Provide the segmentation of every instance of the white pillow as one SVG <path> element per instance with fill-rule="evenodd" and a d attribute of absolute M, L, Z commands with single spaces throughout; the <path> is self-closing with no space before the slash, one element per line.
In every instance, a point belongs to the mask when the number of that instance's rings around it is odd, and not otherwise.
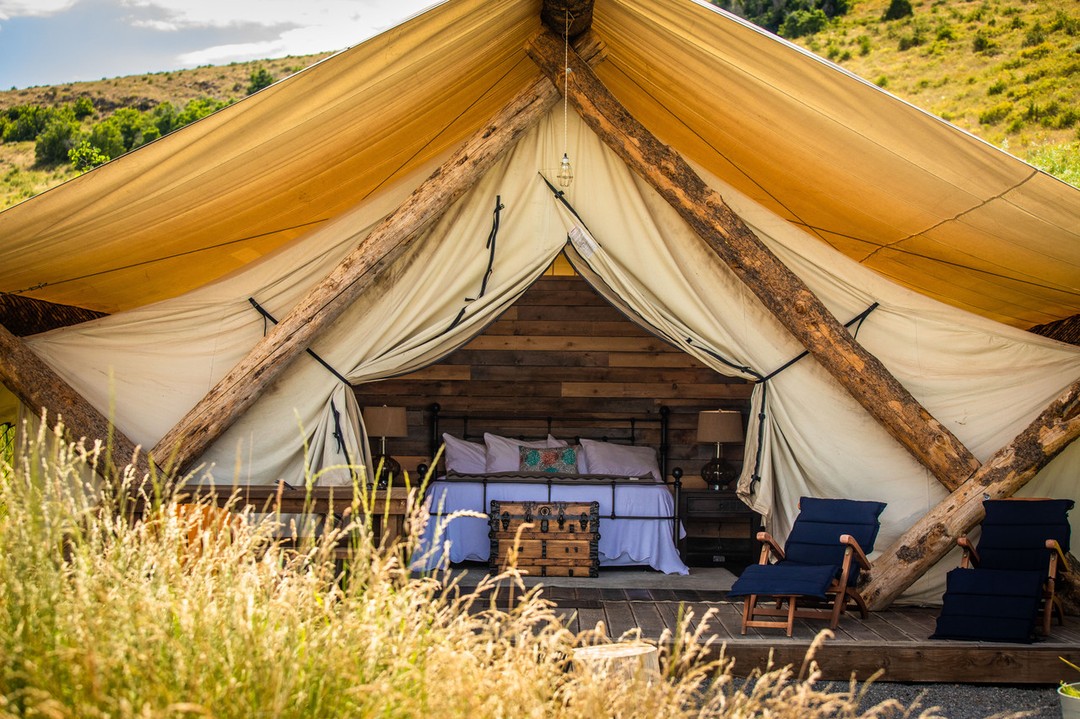
<path fill-rule="evenodd" d="M 582 438 L 581 444 L 583 450 L 584 464 L 588 473 L 631 477 L 651 474 L 656 481 L 663 481 L 659 468 L 655 449 L 647 446 L 623 445 Z M 579 469 L 584 472 L 581 461 L 579 458 Z"/>
<path fill-rule="evenodd" d="M 511 439 L 485 432 L 484 436 L 486 451 L 486 472 L 518 472 L 520 464 L 520 447 L 546 448 L 563 447 L 567 446 L 566 442 L 554 438 L 549 435 L 547 439 L 529 442 Z"/>
<path fill-rule="evenodd" d="M 445 464 L 448 472 L 454 472 L 462 474 L 483 474 L 486 470 L 486 460 L 487 454 L 485 445 L 461 439 L 449 434 L 443 433 L 442 437 L 445 445 Z"/>

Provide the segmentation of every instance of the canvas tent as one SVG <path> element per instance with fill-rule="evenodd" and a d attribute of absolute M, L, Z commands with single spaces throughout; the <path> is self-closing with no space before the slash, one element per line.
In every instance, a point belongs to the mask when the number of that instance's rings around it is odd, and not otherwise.
<path fill-rule="evenodd" d="M 1002 447 L 1080 375 L 1080 350 L 1017 329 L 1080 313 L 1080 193 L 831 65 L 708 6 L 680 1 L 597 0 L 592 28 L 606 48 L 595 72 L 635 117 L 682 154 L 764 242 L 842 322 L 878 305 L 858 327 L 857 340 L 981 461 Z M 268 327 L 249 299 L 282 318 L 470 135 L 540 72 L 523 49 L 540 27 L 539 2 L 452 0 L 198 123 L 0 215 L 0 290 L 114 313 L 99 320 L 30 337 L 27 346 L 103 413 L 114 407 L 117 427 L 135 441 L 151 447 L 258 342 Z M 677 213 L 570 111 L 565 124 L 561 105 L 550 111 L 368 287 L 311 346 L 352 384 L 371 381 L 425 366 L 462 344 L 517 298 L 565 246 L 578 271 L 628 314 L 722 373 L 765 377 L 803 349 Z M 747 467 L 739 487 L 782 536 L 801 493 L 888 501 L 879 547 L 885 547 L 944 497 L 947 491 L 813 361 L 802 361 L 756 386 Z M 363 459 L 366 451 L 355 400 L 345 384 L 314 362 L 301 357 L 200 458 L 219 477 L 267 482 L 301 475 L 306 460 L 315 471 Z M 1042 470 L 1023 492 L 1079 499 L 1080 450 L 1073 445 Z M 541 176 L 553 176 L 564 148 L 573 156 L 577 178 L 565 195 L 579 216 L 557 201 Z M 487 270 L 486 239 L 499 204 L 498 254 L 484 296 L 472 302 Z M 941 572 L 934 571 L 908 590 L 906 598 L 927 601 L 941 592 Z M 342 480 L 331 468 L 320 481 Z"/>

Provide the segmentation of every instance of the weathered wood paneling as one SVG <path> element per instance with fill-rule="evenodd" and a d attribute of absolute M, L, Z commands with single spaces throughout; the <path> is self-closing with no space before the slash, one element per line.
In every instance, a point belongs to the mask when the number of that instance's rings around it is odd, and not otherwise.
<path fill-rule="evenodd" d="M 751 384 L 716 373 L 688 355 L 629 321 L 578 277 L 543 277 L 482 334 L 437 364 L 408 375 L 355 388 L 361 406 L 385 404 L 408 407 L 409 438 L 388 440 L 388 450 L 409 470 L 428 458 L 426 407 L 437 401 L 447 413 L 460 411 L 510 413 L 516 411 L 564 416 L 603 413 L 616 417 L 657 413 L 661 404 L 670 407 L 670 465 L 684 467 L 690 486 L 715 448 L 695 443 L 697 411 L 717 408 L 747 410 Z M 639 429 L 639 441 L 653 445 L 660 439 L 656 428 L 647 424 Z M 740 447 L 725 447 L 725 457 L 738 462 L 742 455 Z"/>

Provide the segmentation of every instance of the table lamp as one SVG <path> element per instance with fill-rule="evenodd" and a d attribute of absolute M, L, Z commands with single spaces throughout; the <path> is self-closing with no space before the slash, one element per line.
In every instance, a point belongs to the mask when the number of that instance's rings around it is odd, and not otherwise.
<path fill-rule="evenodd" d="M 714 443 L 716 447 L 716 455 L 701 469 L 701 476 L 713 490 L 725 489 L 737 476 L 735 468 L 723 458 L 723 443 L 742 443 L 744 434 L 741 412 L 731 410 L 699 411 L 697 437 L 698 443 Z"/>
<path fill-rule="evenodd" d="M 406 409 L 402 407 L 383 406 L 365 407 L 362 412 L 365 428 L 369 436 L 381 438 L 379 453 L 373 457 L 373 465 L 372 469 L 378 472 L 375 480 L 378 488 L 386 488 L 391 476 L 400 476 L 401 469 L 399 463 L 386 453 L 386 437 L 404 437 L 408 436 L 406 416 Z"/>

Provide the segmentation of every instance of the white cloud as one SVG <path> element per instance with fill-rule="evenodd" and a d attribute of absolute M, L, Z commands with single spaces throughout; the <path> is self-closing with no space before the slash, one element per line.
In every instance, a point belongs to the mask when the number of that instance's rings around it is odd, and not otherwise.
<path fill-rule="evenodd" d="M 36 16 L 47 16 L 67 9 L 75 4 L 78 0 L 0 0 L 0 20 L 7 20 L 13 17 Z"/>
<path fill-rule="evenodd" d="M 292 27 L 284 30 L 274 39 L 248 43 L 218 45 L 187 53 L 177 58 L 181 63 L 194 65 L 215 64 L 288 55 L 303 55 L 344 49 L 395 25 L 431 5 L 431 0 L 369 0 L 346 2 L 339 0 L 308 0 L 303 10 L 290 3 L 272 0 L 249 12 L 239 13 L 247 22 Z M 191 6 L 185 4 L 185 14 L 182 22 L 197 23 L 208 21 L 196 4 Z M 143 6 L 152 3 L 162 11 L 169 2 L 180 5 L 179 0 L 138 0 Z M 227 22 L 220 14 L 213 19 L 217 23 Z M 230 3 L 230 11 L 236 9 Z"/>

